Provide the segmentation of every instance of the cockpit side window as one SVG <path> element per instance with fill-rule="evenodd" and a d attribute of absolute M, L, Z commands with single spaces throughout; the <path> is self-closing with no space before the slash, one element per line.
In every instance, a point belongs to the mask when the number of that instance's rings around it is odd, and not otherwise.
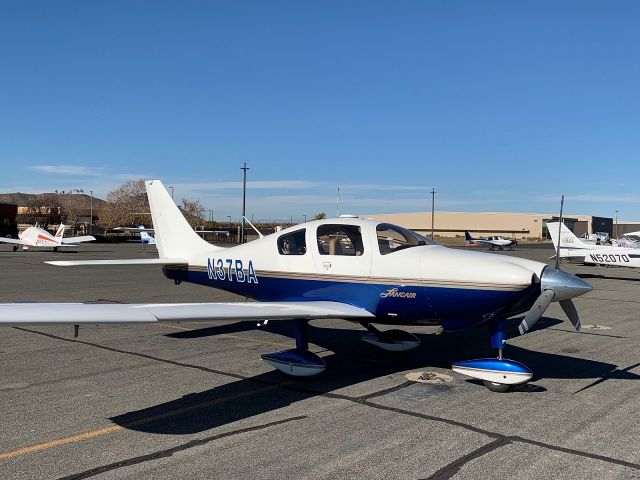
<path fill-rule="evenodd" d="M 416 233 L 398 226 L 386 223 L 381 223 L 376 226 L 377 239 L 380 253 L 383 255 L 389 254 L 404 249 L 422 245 L 434 244 L 436 243 Z"/>
<path fill-rule="evenodd" d="M 279 237 L 277 242 L 278 250 L 281 255 L 304 255 L 306 251 L 305 228 L 291 233 L 285 234 Z"/>
<path fill-rule="evenodd" d="M 360 227 L 352 225 L 330 224 L 319 225 L 317 232 L 317 236 L 318 252 L 322 255 L 361 256 L 364 252 L 364 247 Z"/>

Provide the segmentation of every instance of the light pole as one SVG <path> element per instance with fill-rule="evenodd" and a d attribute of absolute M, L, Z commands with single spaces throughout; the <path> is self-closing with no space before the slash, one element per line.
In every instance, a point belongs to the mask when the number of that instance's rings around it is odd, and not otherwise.
<path fill-rule="evenodd" d="M 307 221 L 307 214 L 305 214 L 307 213 L 303 214 L 304 218 L 304 223 L 308 222 Z"/>
<path fill-rule="evenodd" d="M 171 197 L 173 200 L 174 196 L 174 187 L 172 186 L 168 187 L 171 189 Z"/>
<path fill-rule="evenodd" d="M 211 209 L 209 209 L 209 227 L 210 229 L 213 223 L 213 210 Z"/>
<path fill-rule="evenodd" d="M 433 241 L 434 237 L 434 222 L 435 202 L 435 196 L 436 192 L 434 187 L 432 187 L 432 192 L 431 190 L 432 197 L 432 201 L 431 230 L 431 238 Z"/>
<path fill-rule="evenodd" d="M 231 218 L 233 218 L 229 215 L 227 215 L 228 220 L 229 224 L 229 228 L 231 228 Z"/>
<path fill-rule="evenodd" d="M 617 240 L 618 236 L 618 218 L 619 210 L 615 210 L 615 231 L 614 236 Z"/>
<path fill-rule="evenodd" d="M 245 226 L 246 204 L 246 186 L 247 170 L 250 170 L 247 166 L 246 162 L 243 162 L 243 167 L 240 168 L 243 170 L 243 196 L 242 213 L 241 236 L 241 244 L 245 243 Z"/>
<path fill-rule="evenodd" d="M 89 226 L 90 231 L 89 233 L 90 235 L 92 234 L 93 216 L 93 212 L 92 214 L 93 208 L 93 190 L 90 190 L 91 197 L 90 198 L 90 228 Z"/>
<path fill-rule="evenodd" d="M 340 189 L 341 188 L 337 187 L 336 205 L 336 218 L 340 217 L 339 216 L 339 201 Z"/>

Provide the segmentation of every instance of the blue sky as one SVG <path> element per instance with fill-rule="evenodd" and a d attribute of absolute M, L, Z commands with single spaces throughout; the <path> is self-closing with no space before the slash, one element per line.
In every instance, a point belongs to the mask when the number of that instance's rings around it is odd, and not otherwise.
<path fill-rule="evenodd" d="M 249 164 L 248 212 L 258 218 L 300 218 L 320 212 L 335 213 L 336 186 L 341 186 L 341 213 L 371 213 L 430 210 L 430 188 L 435 185 L 439 210 L 555 212 L 564 192 L 568 212 L 612 216 L 617 209 L 623 219 L 640 220 L 639 164 L 640 156 L 640 3 L 593 1 L 396 1 L 248 2 L 111 0 L 107 2 L 0 0 L 0 161 L 3 166 L 0 190 L 36 192 L 73 188 L 93 189 L 100 196 L 128 179 L 157 177 L 175 188 L 175 197 L 199 198 L 217 219 L 240 215 L 242 164 Z"/>

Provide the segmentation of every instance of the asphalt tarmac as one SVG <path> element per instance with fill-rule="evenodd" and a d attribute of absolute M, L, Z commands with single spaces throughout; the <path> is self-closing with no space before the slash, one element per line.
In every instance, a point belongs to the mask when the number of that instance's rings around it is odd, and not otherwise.
<path fill-rule="evenodd" d="M 315 322 L 311 330 L 312 349 L 326 360 L 327 370 L 316 378 L 294 379 L 275 371 L 260 360 L 260 354 L 293 347 L 291 324 L 276 321 L 258 329 L 255 323 L 188 323 L 81 327 L 79 339 L 73 339 L 73 326 L 0 328 L 0 479 L 73 478 L 233 479 L 366 478 L 439 479 L 518 478 L 640 478 L 640 337 L 639 332 L 640 270 L 563 265 L 595 286 L 592 292 L 575 300 L 585 330 L 576 334 L 557 304 L 553 304 L 531 332 L 518 338 L 516 321 L 512 322 L 506 356 L 525 363 L 534 371 L 533 381 L 508 393 L 492 393 L 478 383 L 450 371 L 452 361 L 493 355 L 486 329 L 434 335 L 435 328 L 407 328 L 421 338 L 420 348 L 403 354 L 390 354 L 360 340 L 365 329 L 339 320 Z M 0 302 L 181 302 L 242 300 L 234 295 L 184 283 L 178 286 L 163 277 L 160 267 L 52 267 L 41 262 L 53 259 L 126 258 L 154 256 L 155 248 L 128 244 L 82 246 L 76 253 L 12 252 L 9 246 L 0 248 Z M 404 376 L 415 371 L 451 376 L 450 382 L 435 384 L 413 383 Z M 554 253 L 550 249 L 522 247 L 510 254 L 544 261 Z"/>

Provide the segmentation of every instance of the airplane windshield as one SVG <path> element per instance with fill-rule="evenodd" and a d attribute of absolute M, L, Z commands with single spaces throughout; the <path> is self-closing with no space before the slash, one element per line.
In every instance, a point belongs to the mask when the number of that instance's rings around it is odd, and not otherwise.
<path fill-rule="evenodd" d="M 386 223 L 381 223 L 376 226 L 377 239 L 380 253 L 384 255 L 408 248 L 424 245 L 434 245 L 437 243 L 425 237 L 409 230 L 398 226 Z"/>

